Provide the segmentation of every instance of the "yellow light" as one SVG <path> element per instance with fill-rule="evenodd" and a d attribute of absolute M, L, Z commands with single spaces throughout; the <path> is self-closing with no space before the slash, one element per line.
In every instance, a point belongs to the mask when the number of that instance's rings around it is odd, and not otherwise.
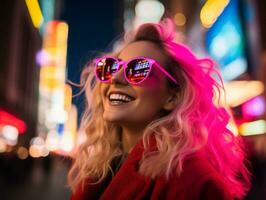
<path fill-rule="evenodd" d="M 266 133 L 266 121 L 264 120 L 258 120 L 256 121 L 244 123 L 239 126 L 239 131 L 240 135 L 244 136 L 257 135 Z"/>
<path fill-rule="evenodd" d="M 49 155 L 49 151 L 44 145 L 41 149 L 40 147 L 40 153 L 42 157 L 45 157 Z"/>
<path fill-rule="evenodd" d="M 44 51 L 46 56 L 41 69 L 40 76 L 40 89 L 53 91 L 59 88 L 63 90 L 64 89 L 65 79 L 66 56 L 67 50 L 68 25 L 64 22 L 58 21 L 50 21 L 46 27 L 46 32 L 44 36 L 43 53 Z"/>
<path fill-rule="evenodd" d="M 254 97 L 255 97 L 263 93 L 264 89 L 264 86 L 262 82 L 258 81 L 232 81 L 225 84 L 226 98 L 227 103 L 230 107 L 234 107 L 238 106 Z"/>
<path fill-rule="evenodd" d="M 29 153 L 32 157 L 37 158 L 41 156 L 41 153 L 36 145 L 31 145 L 29 149 Z"/>
<path fill-rule="evenodd" d="M 229 0 L 208 0 L 203 6 L 200 12 L 200 19 L 203 26 L 207 28 L 211 27 L 211 26 L 216 20 L 220 15 L 229 2 Z"/>
<path fill-rule="evenodd" d="M 5 141 L 0 138 L 0 153 L 5 152 L 7 148 L 7 145 Z"/>
<path fill-rule="evenodd" d="M 64 129 L 64 133 L 60 142 L 60 149 L 64 151 L 66 153 L 71 153 L 75 146 L 77 134 L 77 110 L 76 106 L 72 105 L 71 106 L 69 110 L 68 108 L 68 118 L 65 124 Z"/>
<path fill-rule="evenodd" d="M 163 15 L 165 11 L 165 7 L 164 6 L 160 1 L 156 0 L 139 0 L 136 5 L 135 8 L 135 14 L 134 25 L 137 26 L 144 23 L 149 22 L 156 22 L 160 21 L 160 20 Z"/>
<path fill-rule="evenodd" d="M 31 145 L 29 151 L 29 153 L 32 157 L 36 158 L 41 157 L 45 157 L 49 155 L 49 151 L 45 146 Z"/>
<path fill-rule="evenodd" d="M 237 127 L 234 121 L 233 120 L 232 116 L 231 119 L 228 124 L 227 127 L 236 137 L 239 133 L 238 132 L 238 131 Z"/>
<path fill-rule="evenodd" d="M 176 13 L 174 17 L 174 21 L 177 26 L 184 26 L 186 22 L 186 18 L 183 13 Z"/>
<path fill-rule="evenodd" d="M 39 4 L 37 0 L 25 0 L 26 2 L 27 7 L 29 11 L 31 19 L 32 19 L 33 24 L 36 28 L 40 28 L 41 25 L 43 21 L 43 18 L 41 10 Z"/>
<path fill-rule="evenodd" d="M 29 154 L 28 150 L 24 147 L 19 147 L 17 151 L 17 154 L 20 159 L 22 159 L 22 160 L 27 158 Z"/>
<path fill-rule="evenodd" d="M 51 130 L 51 131 L 48 132 L 47 137 L 45 143 L 46 148 L 51 151 L 56 151 L 59 147 L 59 137 L 56 131 Z"/>
<path fill-rule="evenodd" d="M 65 88 L 64 103 L 64 110 L 68 110 L 67 111 L 71 108 L 72 102 L 72 89 L 70 85 L 66 84 L 65 83 Z"/>
<path fill-rule="evenodd" d="M 65 71 L 61 69 L 63 68 L 57 68 L 54 66 L 45 66 L 47 67 L 42 67 L 40 71 L 40 88 L 44 88 L 48 89 L 53 90 L 57 88 L 64 88 L 64 85 Z"/>
<path fill-rule="evenodd" d="M 71 152 L 71 151 L 74 147 L 74 141 L 72 136 L 71 133 L 65 132 L 62 139 L 60 143 L 60 147 L 63 151 L 67 152 Z"/>
<path fill-rule="evenodd" d="M 61 45 L 65 46 L 67 44 L 68 30 L 68 24 L 64 22 L 59 22 L 57 25 L 57 40 L 59 45 Z"/>

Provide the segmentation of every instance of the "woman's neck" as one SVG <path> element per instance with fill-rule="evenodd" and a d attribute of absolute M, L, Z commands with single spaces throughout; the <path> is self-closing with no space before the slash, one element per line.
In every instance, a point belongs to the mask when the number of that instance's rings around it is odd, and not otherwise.
<path fill-rule="evenodd" d="M 142 137 L 143 133 L 143 129 L 137 128 L 133 128 L 123 127 L 122 130 L 122 135 L 121 142 L 122 140 L 122 145 L 124 152 L 129 153 Z"/>

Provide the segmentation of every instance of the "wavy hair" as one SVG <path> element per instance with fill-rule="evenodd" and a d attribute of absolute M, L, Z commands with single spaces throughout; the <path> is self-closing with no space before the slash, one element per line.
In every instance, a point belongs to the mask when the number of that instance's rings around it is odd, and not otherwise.
<path fill-rule="evenodd" d="M 140 164 L 139 173 L 146 176 L 153 178 L 159 175 L 164 175 L 168 177 L 174 172 L 178 174 L 182 173 L 182 167 L 185 159 L 190 155 L 202 149 L 208 154 L 207 158 L 219 173 L 222 174 L 229 189 L 231 194 L 238 198 L 242 198 L 250 186 L 249 177 L 249 173 L 244 164 L 245 158 L 241 138 L 234 135 L 231 131 L 226 128 L 230 117 L 224 108 L 214 103 L 215 94 L 215 90 L 219 91 L 223 90 L 223 85 L 222 81 L 218 82 L 213 77 L 220 77 L 219 73 L 214 69 L 214 62 L 208 58 L 201 59 L 196 57 L 189 48 L 174 41 L 175 35 L 175 27 L 170 19 L 166 19 L 159 23 L 149 23 L 142 25 L 135 30 L 125 34 L 123 42 L 120 47 L 110 54 L 117 55 L 121 49 L 130 43 L 143 40 L 153 42 L 162 48 L 168 57 L 167 69 L 178 81 L 180 86 L 177 91 L 178 101 L 176 108 L 170 113 L 150 123 L 143 132 L 143 141 L 144 149 L 148 150 L 149 144 L 149 138 L 152 134 L 155 139 L 158 150 L 157 154 L 146 151 L 143 156 Z M 81 129 L 85 132 L 87 137 L 85 142 L 79 147 L 75 161 L 68 175 L 68 180 L 72 189 L 75 190 L 79 184 L 84 183 L 88 177 L 96 183 L 103 180 L 111 169 L 110 164 L 114 157 L 122 154 L 120 137 L 121 131 L 120 127 L 104 120 L 102 115 L 103 111 L 103 107 L 99 92 L 100 83 L 95 81 L 93 72 L 93 68 L 90 61 L 85 67 L 81 76 L 81 83 L 85 92 L 87 100 L 87 105 L 81 121 Z"/>

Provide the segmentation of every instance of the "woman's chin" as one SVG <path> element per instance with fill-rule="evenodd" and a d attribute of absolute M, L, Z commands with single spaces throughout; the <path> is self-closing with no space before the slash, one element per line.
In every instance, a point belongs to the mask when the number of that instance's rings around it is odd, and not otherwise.
<path fill-rule="evenodd" d="M 116 115 L 108 113 L 105 113 L 104 111 L 103 115 L 103 119 L 107 121 L 107 122 L 120 124 L 124 122 L 122 121 L 125 121 L 125 116 L 121 115 L 123 116 L 120 116 L 116 114 Z"/>

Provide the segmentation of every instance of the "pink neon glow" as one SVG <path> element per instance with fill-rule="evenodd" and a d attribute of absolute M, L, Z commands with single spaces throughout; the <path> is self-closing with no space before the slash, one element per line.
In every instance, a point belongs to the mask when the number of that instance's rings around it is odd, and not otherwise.
<path fill-rule="evenodd" d="M 44 51 L 42 50 L 41 50 L 37 52 L 36 57 L 36 61 L 40 66 L 44 65 L 44 64 L 47 59 L 47 57 Z"/>
<path fill-rule="evenodd" d="M 262 96 L 258 96 L 250 100 L 242 105 L 242 112 L 244 117 L 247 118 L 259 116 L 263 114 L 265 110 L 265 102 Z"/>

